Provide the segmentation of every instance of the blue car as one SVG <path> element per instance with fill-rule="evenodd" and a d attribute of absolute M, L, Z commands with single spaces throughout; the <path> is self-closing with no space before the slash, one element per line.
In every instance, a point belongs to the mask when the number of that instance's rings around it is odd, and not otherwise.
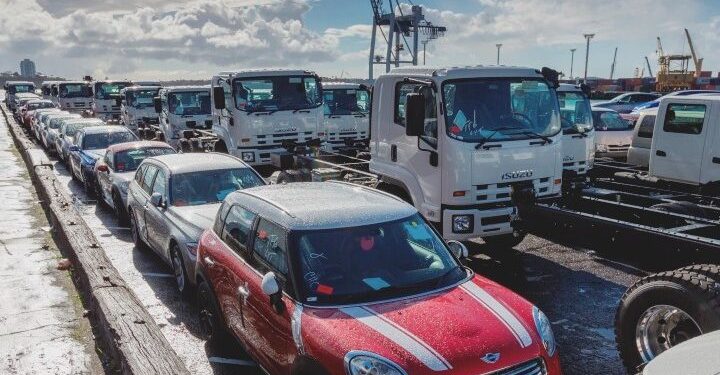
<path fill-rule="evenodd" d="M 114 144 L 134 141 L 138 140 L 137 136 L 124 126 L 111 125 L 107 126 L 91 126 L 80 129 L 75 136 L 75 143 L 69 146 L 69 155 L 68 155 L 70 170 L 72 178 L 83 184 L 86 192 L 90 195 L 95 194 L 95 177 L 94 166 L 97 160 L 105 155 L 107 147 Z"/>
<path fill-rule="evenodd" d="M 617 96 L 607 102 L 597 103 L 593 104 L 593 107 L 597 107 L 611 109 L 619 113 L 624 114 L 630 113 L 634 108 L 638 106 L 654 100 L 660 97 L 660 94 L 637 92 L 629 92 Z"/>
<path fill-rule="evenodd" d="M 657 108 L 659 105 L 661 99 L 665 97 L 678 96 L 685 96 L 699 94 L 720 94 L 720 91 L 710 90 L 684 90 L 682 91 L 672 92 L 654 100 L 637 106 L 633 109 L 632 113 L 636 113 L 642 110 L 652 108 Z"/>

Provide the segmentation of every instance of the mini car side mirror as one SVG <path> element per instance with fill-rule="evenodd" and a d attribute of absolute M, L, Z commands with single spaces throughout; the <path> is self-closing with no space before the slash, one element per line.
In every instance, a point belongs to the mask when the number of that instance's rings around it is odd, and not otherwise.
<path fill-rule="evenodd" d="M 151 195 L 150 199 L 151 203 L 155 206 L 157 207 L 161 207 L 163 202 L 162 201 L 162 196 L 159 192 L 155 192 Z"/>
<path fill-rule="evenodd" d="M 277 313 L 282 313 L 285 307 L 283 303 L 279 285 L 276 278 L 274 272 L 268 272 L 263 276 L 261 284 L 261 288 L 264 294 L 270 297 L 270 301 L 274 308 Z"/>
<path fill-rule="evenodd" d="M 447 244 L 451 252 L 459 259 L 467 258 L 469 256 L 469 252 L 466 246 L 462 243 L 456 240 L 448 240 Z"/>

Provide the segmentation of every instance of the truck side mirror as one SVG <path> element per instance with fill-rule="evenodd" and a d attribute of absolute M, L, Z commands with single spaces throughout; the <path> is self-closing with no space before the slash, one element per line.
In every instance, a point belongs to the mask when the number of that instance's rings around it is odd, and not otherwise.
<path fill-rule="evenodd" d="M 418 93 L 411 93 L 406 96 L 405 113 L 405 120 L 406 136 L 418 136 L 422 135 L 424 131 L 425 111 L 425 99 L 423 95 Z"/>
<path fill-rule="evenodd" d="M 217 87 L 213 87 L 213 100 L 215 109 L 221 110 L 226 108 L 225 97 L 224 91 L 222 87 L 216 86 Z"/>
<path fill-rule="evenodd" d="M 156 113 L 161 113 L 162 111 L 162 106 L 161 102 L 160 97 L 154 97 L 153 100 L 154 108 Z"/>
<path fill-rule="evenodd" d="M 58 96 L 58 89 L 56 88 L 52 88 L 52 96 Z"/>
<path fill-rule="evenodd" d="M 122 98 L 121 97 L 117 97 L 116 100 L 116 104 L 117 106 L 121 106 L 122 102 Z"/>

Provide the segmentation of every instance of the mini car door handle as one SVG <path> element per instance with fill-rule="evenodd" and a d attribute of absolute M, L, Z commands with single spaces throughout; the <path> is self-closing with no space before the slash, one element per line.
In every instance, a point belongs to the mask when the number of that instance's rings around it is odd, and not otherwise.
<path fill-rule="evenodd" d="M 245 283 L 245 285 L 238 287 L 238 293 L 239 295 L 243 300 L 244 303 L 250 295 L 250 292 L 248 288 L 247 287 L 247 283 Z"/>
<path fill-rule="evenodd" d="M 664 157 L 667 156 L 666 152 L 661 150 L 657 150 L 656 153 L 657 157 L 658 156 Z"/>
<path fill-rule="evenodd" d="M 205 263 L 207 265 L 211 267 L 215 265 L 215 262 L 208 256 L 207 256 L 203 258 L 203 260 Z"/>

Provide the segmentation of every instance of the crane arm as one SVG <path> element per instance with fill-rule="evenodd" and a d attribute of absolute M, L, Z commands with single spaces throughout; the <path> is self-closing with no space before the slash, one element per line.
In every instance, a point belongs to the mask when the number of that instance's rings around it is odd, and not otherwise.
<path fill-rule="evenodd" d="M 693 60 L 695 67 L 695 76 L 697 79 L 700 75 L 702 67 L 702 63 L 703 59 L 697 57 L 692 41 L 691 37 L 687 28 L 684 29 L 688 42 L 688 43 Z"/>

